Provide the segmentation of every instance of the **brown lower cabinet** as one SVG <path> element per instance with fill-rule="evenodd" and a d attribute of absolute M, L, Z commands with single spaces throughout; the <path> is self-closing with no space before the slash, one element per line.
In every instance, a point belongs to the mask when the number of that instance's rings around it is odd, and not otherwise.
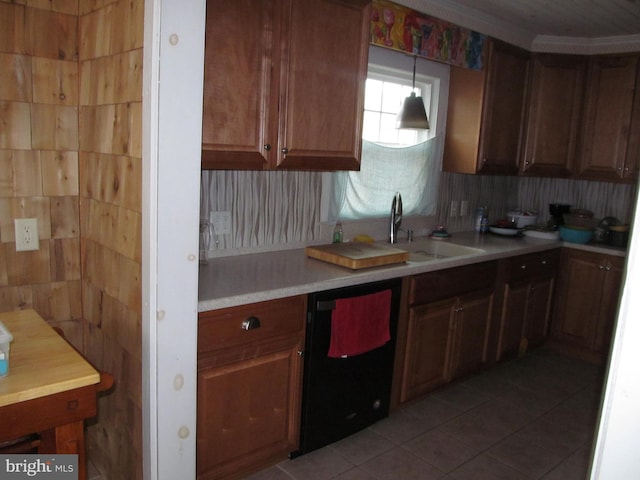
<path fill-rule="evenodd" d="M 604 361 L 609 350 L 623 275 L 625 258 L 581 250 L 564 248 L 546 251 L 404 277 L 397 340 L 392 395 L 392 409 L 418 399 L 443 384 L 486 367 L 492 363 L 518 354 L 522 349 L 546 342 L 567 354 L 594 361 Z M 304 332 L 307 306 L 306 294 L 287 298 L 200 313 L 198 322 L 197 457 L 197 479 L 236 479 L 286 458 L 289 453 L 298 449 L 302 384 Z"/>
<path fill-rule="evenodd" d="M 501 268 L 499 285 L 502 285 L 502 290 L 499 294 L 502 301 L 500 312 L 500 325 L 497 352 L 497 360 L 517 355 L 520 351 L 543 343 L 548 337 L 551 316 L 554 291 L 554 285 L 561 252 L 557 249 L 543 252 L 522 255 L 506 259 L 501 262 Z"/>
<path fill-rule="evenodd" d="M 559 276 L 557 298 L 552 331 L 552 345 L 570 354 L 601 364 L 607 359 L 611 343 L 613 330 L 617 313 L 624 270 L 625 258 L 575 249 L 563 249 L 562 260 Z"/>
<path fill-rule="evenodd" d="M 404 312 L 403 324 L 399 329 L 398 340 L 403 346 L 397 358 L 403 366 L 398 403 L 402 404 L 417 399 L 429 391 L 455 378 L 482 368 L 487 358 L 487 347 L 490 330 L 497 262 L 488 262 L 413 276 L 408 282 L 408 308 Z"/>
<path fill-rule="evenodd" d="M 298 448 L 302 369 L 302 355 L 306 309 L 306 295 L 207 312 L 199 314 L 197 412 L 197 479 L 229 479 L 242 478 L 251 472 L 287 457 L 288 453 Z"/>

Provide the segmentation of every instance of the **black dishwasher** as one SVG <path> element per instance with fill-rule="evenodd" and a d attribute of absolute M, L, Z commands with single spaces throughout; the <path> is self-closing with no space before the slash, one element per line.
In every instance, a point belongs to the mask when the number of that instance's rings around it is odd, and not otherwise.
<path fill-rule="evenodd" d="M 301 417 L 300 449 L 290 454 L 292 458 L 324 446 L 363 429 L 388 415 L 394 360 L 401 287 L 401 279 L 395 279 L 309 294 L 305 345 L 303 389 Z M 388 310 L 388 340 L 382 345 L 360 354 L 332 357 L 330 350 L 335 353 L 332 337 L 332 315 L 342 300 L 368 302 L 377 296 L 385 296 L 384 308 Z M 373 311 L 371 317 L 380 317 L 379 312 Z M 368 328 L 366 317 L 363 327 Z M 368 308 L 377 308 L 374 304 Z M 359 310 L 358 316 L 364 316 Z"/>

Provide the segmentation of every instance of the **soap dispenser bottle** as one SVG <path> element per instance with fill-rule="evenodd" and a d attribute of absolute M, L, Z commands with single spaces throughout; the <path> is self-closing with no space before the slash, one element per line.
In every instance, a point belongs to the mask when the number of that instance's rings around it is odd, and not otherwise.
<path fill-rule="evenodd" d="M 343 230 L 341 222 L 338 221 L 335 226 L 334 228 L 333 235 L 333 243 L 342 243 L 343 239 Z"/>

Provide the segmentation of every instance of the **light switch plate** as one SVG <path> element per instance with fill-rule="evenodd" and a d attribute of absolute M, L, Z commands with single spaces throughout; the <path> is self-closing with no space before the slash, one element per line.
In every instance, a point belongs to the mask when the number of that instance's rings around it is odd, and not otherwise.
<path fill-rule="evenodd" d="M 454 200 L 452 200 L 450 206 L 450 217 L 454 217 L 458 216 L 458 201 Z"/>
<path fill-rule="evenodd" d="M 468 215 L 468 201 L 466 200 L 462 200 L 460 204 L 460 216 L 462 216 L 463 217 Z"/>
<path fill-rule="evenodd" d="M 37 218 L 19 218 L 21 219 L 14 219 L 16 247 L 16 251 L 30 251 L 39 249 L 39 239 Z"/>

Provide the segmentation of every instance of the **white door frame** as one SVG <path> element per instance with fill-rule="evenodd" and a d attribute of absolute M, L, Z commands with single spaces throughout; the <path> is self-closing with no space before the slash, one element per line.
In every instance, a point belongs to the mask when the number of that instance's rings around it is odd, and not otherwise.
<path fill-rule="evenodd" d="M 143 239 L 142 244 L 143 438 L 143 461 L 144 479 L 167 480 L 195 478 L 196 412 L 196 377 L 198 262 L 198 238 L 205 11 L 205 0 L 146 0 L 143 81 Z"/>

